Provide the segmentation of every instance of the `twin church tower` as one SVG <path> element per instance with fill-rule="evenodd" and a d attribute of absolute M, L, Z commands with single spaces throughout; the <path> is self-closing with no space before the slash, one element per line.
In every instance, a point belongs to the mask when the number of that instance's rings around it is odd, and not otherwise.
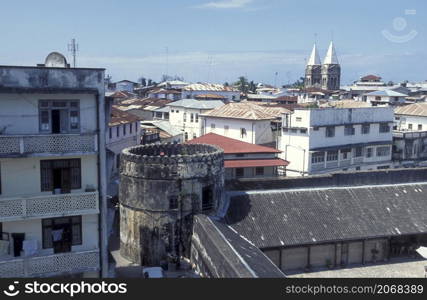
<path fill-rule="evenodd" d="M 305 83 L 304 81 L 305 88 L 321 88 L 325 90 L 340 90 L 340 83 L 341 69 L 336 53 L 333 42 L 331 42 L 324 60 L 322 65 L 317 48 L 315 43 L 309 59 L 307 63 L 305 74 Z"/>

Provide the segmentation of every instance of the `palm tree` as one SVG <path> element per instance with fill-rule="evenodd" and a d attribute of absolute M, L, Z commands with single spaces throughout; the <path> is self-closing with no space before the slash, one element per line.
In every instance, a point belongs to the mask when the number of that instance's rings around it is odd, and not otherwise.
<path fill-rule="evenodd" d="M 234 85 L 237 86 L 237 87 L 241 92 L 246 94 L 248 92 L 249 88 L 249 83 L 246 77 L 242 76 L 240 76 L 238 80 Z"/>

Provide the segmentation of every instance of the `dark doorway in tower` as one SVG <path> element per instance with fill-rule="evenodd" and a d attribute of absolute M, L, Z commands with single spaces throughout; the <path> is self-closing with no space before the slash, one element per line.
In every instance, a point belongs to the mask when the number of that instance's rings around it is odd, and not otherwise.
<path fill-rule="evenodd" d="M 202 211 L 207 211 L 212 209 L 213 207 L 213 189 L 211 184 L 210 186 L 204 187 L 202 193 Z"/>

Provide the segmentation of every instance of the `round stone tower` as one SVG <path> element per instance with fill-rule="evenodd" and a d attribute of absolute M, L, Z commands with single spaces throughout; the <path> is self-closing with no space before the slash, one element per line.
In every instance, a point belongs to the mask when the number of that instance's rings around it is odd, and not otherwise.
<path fill-rule="evenodd" d="M 141 265 L 152 266 L 159 265 L 167 260 L 168 256 L 184 256 L 189 257 L 193 218 L 195 214 L 201 213 L 214 215 L 223 204 L 224 174 L 223 150 L 214 146 L 201 144 L 151 144 L 128 148 L 123 151 L 121 156 L 120 185 L 119 197 L 120 201 L 120 251 L 122 256 L 133 262 Z"/>

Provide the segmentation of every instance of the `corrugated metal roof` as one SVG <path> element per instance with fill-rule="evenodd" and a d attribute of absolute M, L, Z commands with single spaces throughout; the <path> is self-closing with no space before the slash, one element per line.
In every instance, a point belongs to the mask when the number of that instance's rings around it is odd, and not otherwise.
<path fill-rule="evenodd" d="M 195 109 L 208 110 L 216 108 L 224 105 L 223 101 L 217 100 L 205 100 L 187 99 L 183 99 L 167 104 L 169 106 L 178 107 L 191 108 Z"/>
<path fill-rule="evenodd" d="M 217 108 L 202 115 L 209 117 L 231 118 L 253 120 L 272 120 L 281 117 L 282 113 L 287 113 L 290 111 L 282 107 L 271 107 L 258 105 L 247 101 L 236 103 L 229 103 L 223 106 Z"/>
<path fill-rule="evenodd" d="M 217 91 L 234 92 L 238 92 L 238 90 L 229 86 L 225 86 L 221 84 L 201 83 L 193 83 L 195 84 L 191 84 L 184 87 L 183 90 L 188 91 Z"/>
<path fill-rule="evenodd" d="M 423 116 L 427 116 L 427 103 L 416 103 L 412 104 L 403 106 L 400 106 L 395 109 L 395 114 L 404 115 Z"/>
<path fill-rule="evenodd" d="M 232 197 L 226 217 L 226 222 L 241 235 L 247 238 L 259 248 L 290 246 L 345 240 L 357 240 L 378 237 L 396 236 L 407 234 L 427 233 L 427 203 L 425 196 L 427 189 L 427 183 L 413 184 L 312 189 L 300 189 L 284 191 L 257 192 L 244 194 Z"/>
<path fill-rule="evenodd" d="M 116 126 L 122 124 L 126 124 L 136 122 L 140 120 L 138 117 L 132 114 L 125 111 L 123 111 L 114 106 L 112 106 L 111 110 L 111 114 L 109 122 L 109 126 Z"/>
<path fill-rule="evenodd" d="M 386 96 L 401 97 L 405 97 L 409 95 L 401 93 L 388 89 L 384 90 L 371 92 L 366 94 L 368 96 Z"/>

